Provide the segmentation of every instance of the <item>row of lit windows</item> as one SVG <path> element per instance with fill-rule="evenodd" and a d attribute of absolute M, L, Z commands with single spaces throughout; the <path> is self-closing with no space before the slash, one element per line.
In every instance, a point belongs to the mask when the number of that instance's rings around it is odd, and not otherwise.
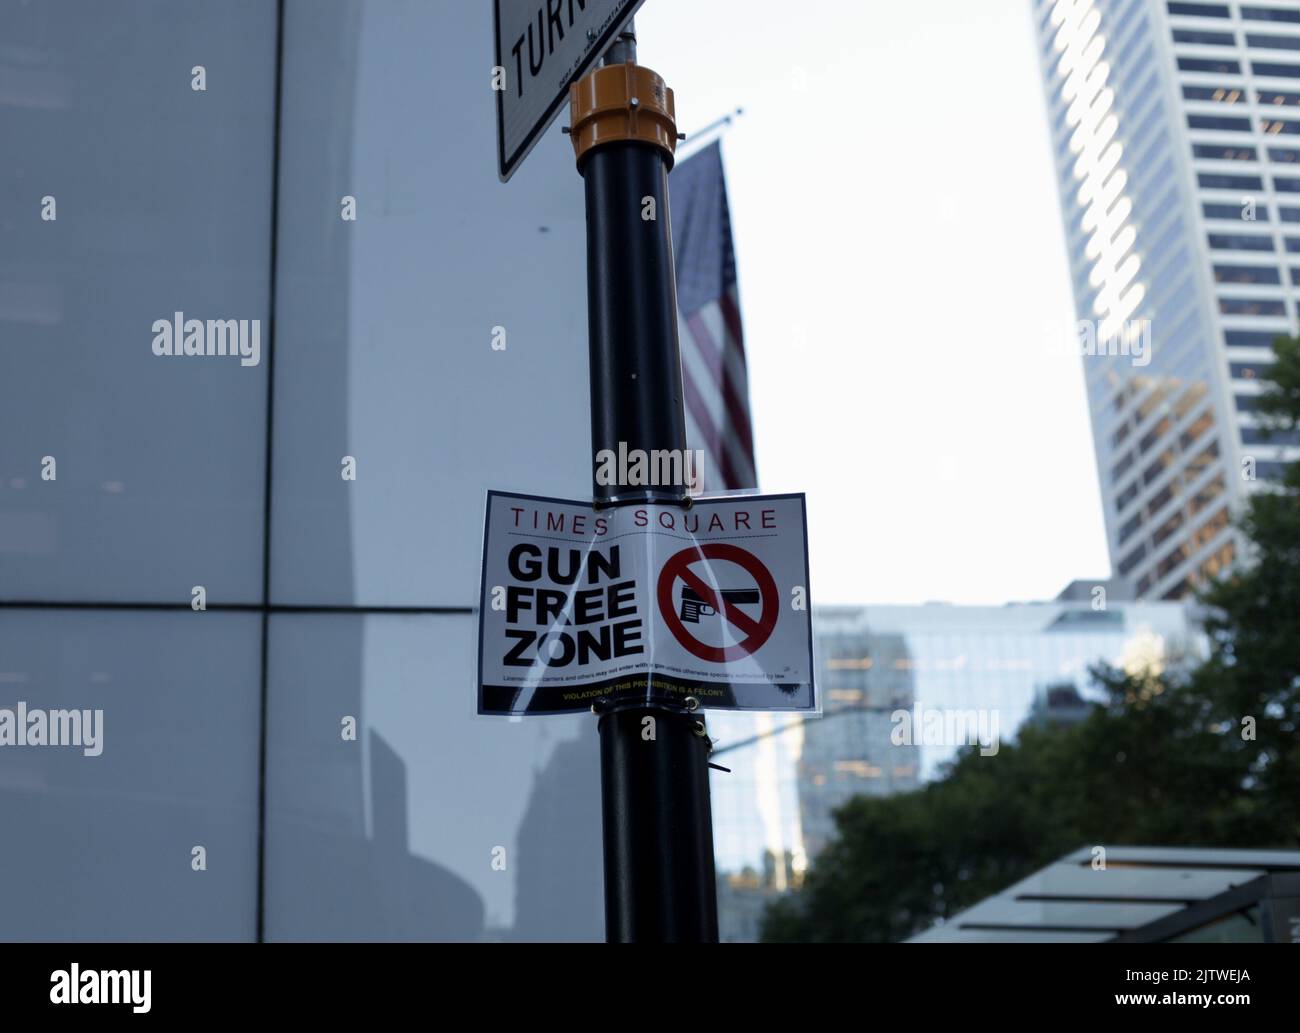
<path fill-rule="evenodd" d="M 1213 421 L 1207 408 L 1197 420 L 1190 424 L 1180 435 L 1176 446 L 1172 444 L 1142 471 L 1141 484 L 1147 486 L 1156 481 L 1163 472 L 1176 461 L 1179 452 L 1187 452 Z M 1173 417 L 1163 416 L 1139 441 L 1136 448 L 1132 448 L 1111 468 L 1111 484 L 1118 484 L 1138 459 L 1147 454 L 1155 443 L 1173 426 L 1187 414 L 1185 409 L 1174 413 Z M 1153 409 L 1162 402 L 1168 389 L 1162 388 L 1151 395 L 1147 402 Z M 1136 425 L 1140 427 L 1145 414 L 1140 412 Z"/>
<path fill-rule="evenodd" d="M 1259 160 L 1258 152 L 1253 146 L 1235 145 L 1224 143 L 1193 143 L 1193 157 L 1218 161 L 1245 161 L 1254 162 Z M 1283 164 L 1300 164 L 1300 149 L 1290 148 L 1277 148 L 1269 147 L 1266 152 L 1270 161 Z"/>
<path fill-rule="evenodd" d="M 1245 103 L 1246 93 L 1243 87 L 1215 86 L 1184 84 L 1181 92 L 1186 101 L 1203 101 L 1222 104 L 1230 104 Z M 1255 89 L 1256 104 L 1270 106 L 1300 106 L 1300 93 L 1280 91 L 1272 89 L 1263 90 Z"/>
<path fill-rule="evenodd" d="M 1212 539 L 1228 525 L 1228 507 L 1224 506 L 1213 516 L 1208 519 L 1191 535 L 1160 559 L 1155 568 L 1154 577 L 1156 581 L 1161 580 Z M 1117 568 L 1121 576 L 1127 576 L 1143 561 L 1154 546 L 1149 546 L 1145 540 L 1120 561 Z M 1205 463 L 1212 461 L 1219 455 L 1216 441 L 1202 454 L 1210 457 Z M 1188 481 L 1196 475 L 1190 469 L 1183 475 Z"/>
<path fill-rule="evenodd" d="M 1140 529 L 1144 522 L 1155 516 L 1174 495 L 1172 480 L 1120 528 L 1119 542 L 1121 546 Z M 1179 436 L 1180 447 L 1185 451 L 1198 439 L 1214 425 L 1212 411 L 1207 407 Z M 1175 423 L 1167 416 L 1162 418 L 1143 440 L 1140 447 L 1143 452 L 1149 449 L 1159 437 L 1168 431 Z M 1155 544 L 1161 544 L 1158 537 Z"/>
<path fill-rule="evenodd" d="M 1211 541 L 1229 525 L 1229 509 L 1225 506 L 1204 522 L 1194 533 L 1164 556 L 1157 564 L 1155 570 L 1155 579 L 1160 580 L 1167 576 L 1187 559 L 1192 556 Z"/>
<path fill-rule="evenodd" d="M 1177 61 L 1178 70 L 1186 72 L 1242 75 L 1242 70 L 1240 61 L 1226 58 L 1178 56 Z M 1257 61 L 1251 60 L 1249 69 L 1253 75 L 1261 77 L 1288 78 L 1300 78 L 1300 65 L 1278 62 Z"/>
<path fill-rule="evenodd" d="M 1200 567 L 1198 571 L 1194 572 L 1162 595 L 1163 600 L 1174 600 L 1182 598 L 1192 593 L 1198 585 L 1217 576 L 1229 568 L 1235 555 L 1235 546 L 1229 541 L 1211 555 Z M 1140 596 L 1148 590 L 1154 582 L 1152 576 L 1148 573 L 1137 583 L 1137 592 Z"/>
<path fill-rule="evenodd" d="M 1192 113 L 1186 117 L 1190 129 L 1223 131 L 1224 132 L 1252 132 L 1252 124 L 1249 117 Z M 1260 118 L 1259 123 L 1260 132 L 1269 135 L 1300 135 L 1300 121 L 1289 121 L 1280 119 Z"/>
<path fill-rule="evenodd" d="M 1188 502 L 1184 519 L 1189 523 L 1195 520 L 1199 514 L 1225 493 L 1226 487 L 1224 475 L 1220 473 L 1200 487 Z M 1145 516 L 1149 519 L 1155 517 L 1167 503 L 1173 499 L 1178 487 L 1177 477 L 1156 494 L 1144 509 Z M 1183 510 L 1176 511 L 1179 518 L 1176 522 L 1176 526 L 1181 526 L 1183 522 Z M 1165 530 L 1174 519 L 1172 515 L 1160 528 Z M 1155 542 L 1157 548 L 1168 535 L 1166 533 L 1160 540 Z"/>
<path fill-rule="evenodd" d="M 1171 390 L 1170 384 L 1160 383 L 1144 400 L 1131 416 L 1125 418 L 1125 422 L 1112 438 L 1113 444 L 1117 445 L 1126 439 L 1131 430 L 1140 429 L 1145 420 L 1160 406 Z M 1138 457 L 1138 451 L 1131 449 L 1111 468 L 1111 484 L 1117 484 L 1132 467 Z M 1140 378 L 1133 378 L 1126 391 L 1121 391 L 1117 401 L 1136 395 L 1140 388 Z"/>
<path fill-rule="evenodd" d="M 1172 446 L 1144 471 L 1143 476 L 1135 478 L 1115 499 L 1115 515 L 1119 516 L 1138 496 L 1142 488 L 1151 485 L 1177 458 L 1177 453 Z M 1212 412 L 1207 408 L 1179 437 L 1179 445 L 1185 453 L 1213 423 Z M 1148 503 L 1144 513 L 1153 517 L 1179 490 L 1179 478 L 1174 476 Z M 1122 464 L 1127 470 L 1136 456 L 1136 452 L 1130 451 Z M 1206 457 L 1203 452 L 1195 466 L 1197 474 L 1205 465 Z M 1186 412 L 1175 413 L 1175 422 L 1186 416 Z M 1218 456 L 1218 443 L 1213 441 L 1214 454 Z M 1189 480 L 1194 474 L 1184 474 L 1183 483 Z M 1204 384 L 1199 393 L 1204 394 Z"/>

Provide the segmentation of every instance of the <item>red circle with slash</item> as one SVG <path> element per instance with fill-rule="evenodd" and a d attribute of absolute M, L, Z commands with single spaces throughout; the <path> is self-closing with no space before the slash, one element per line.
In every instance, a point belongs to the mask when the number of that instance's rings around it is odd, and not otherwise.
<path fill-rule="evenodd" d="M 725 663 L 753 654 L 767 641 L 775 627 L 779 612 L 778 592 L 774 579 L 763 563 L 748 550 L 726 543 L 708 543 L 680 551 L 667 560 L 658 579 L 657 600 L 665 624 L 680 644 L 695 656 L 716 663 Z M 738 643 L 722 647 L 702 642 L 687 630 L 674 607 L 674 586 L 679 578 L 719 615 L 739 629 L 746 637 Z M 724 560 L 740 566 L 754 578 L 761 596 L 762 608 L 759 618 L 751 617 L 723 598 L 690 569 L 691 564 L 705 560 Z"/>

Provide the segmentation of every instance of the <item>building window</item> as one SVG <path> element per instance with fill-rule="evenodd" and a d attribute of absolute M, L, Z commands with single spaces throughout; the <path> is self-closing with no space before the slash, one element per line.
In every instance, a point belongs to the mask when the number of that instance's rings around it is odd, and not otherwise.
<path fill-rule="evenodd" d="M 1256 90 L 1256 101 L 1261 105 L 1286 106 L 1300 106 L 1300 93 L 1285 92 L 1273 90 L 1262 91 Z"/>
<path fill-rule="evenodd" d="M 1214 160 L 1237 161 L 1258 161 L 1258 152 L 1252 147 L 1235 147 L 1223 144 L 1213 144 L 1195 143 L 1193 147 L 1193 157 Z"/>
<path fill-rule="evenodd" d="M 1155 575 L 1158 581 L 1166 576 L 1186 559 L 1188 552 L 1187 543 L 1182 543 L 1165 556 L 1156 567 Z"/>
<path fill-rule="evenodd" d="M 1239 62 L 1223 58 L 1208 58 L 1178 57 L 1177 62 L 1178 69 L 1182 71 L 1227 74 L 1241 74 L 1241 69 Z M 1299 68 L 1296 74 L 1300 74 Z"/>
<path fill-rule="evenodd" d="M 1259 34 L 1249 33 L 1246 38 L 1249 46 L 1257 48 L 1275 49 L 1300 50 L 1300 36 L 1290 36 L 1266 34 Z"/>
<path fill-rule="evenodd" d="M 1153 516 L 1160 511 L 1167 502 L 1172 499 L 1174 494 L 1172 482 L 1160 490 L 1149 502 L 1145 508 L 1148 517 Z"/>
<path fill-rule="evenodd" d="M 1263 427 L 1252 427 L 1242 426 L 1241 431 L 1243 444 L 1250 445 L 1254 444 L 1275 445 L 1293 445 L 1300 444 L 1300 429 L 1285 430 L 1279 429 L 1273 430 Z"/>
<path fill-rule="evenodd" d="M 1188 504 L 1189 517 L 1193 518 L 1208 506 L 1225 491 L 1225 482 L 1222 475 L 1218 475 L 1206 483 L 1191 499 Z"/>
<path fill-rule="evenodd" d="M 1280 285 L 1281 281 L 1277 268 L 1239 265 L 1221 265 L 1215 264 L 1213 268 L 1215 280 L 1219 283 L 1254 284 L 1269 284 Z"/>
<path fill-rule="evenodd" d="M 1175 2 L 1171 1 L 1167 5 L 1169 14 L 1202 17 L 1222 18 L 1226 19 L 1230 17 L 1229 9 L 1226 4 L 1215 4 L 1192 2 Z"/>
<path fill-rule="evenodd" d="M 1295 122 L 1283 120 L 1260 119 L 1260 131 L 1268 135 L 1277 135 L 1281 134 L 1292 135 L 1300 134 L 1300 122 Z"/>
<path fill-rule="evenodd" d="M 1154 547 L 1158 547 L 1163 543 L 1182 526 L 1184 518 L 1181 511 L 1176 511 L 1154 532 L 1152 543 Z"/>
<path fill-rule="evenodd" d="M 1145 434 L 1139 442 L 1139 454 L 1145 454 L 1154 444 L 1163 435 L 1170 429 L 1171 423 L 1168 417 L 1163 417 Z"/>
<path fill-rule="evenodd" d="M 1232 362 L 1230 366 L 1230 374 L 1233 379 L 1253 380 L 1258 378 L 1263 371 L 1269 367 L 1272 363 L 1250 363 Z"/>
<path fill-rule="evenodd" d="M 1219 457 L 1219 448 L 1216 440 L 1199 454 L 1188 462 L 1188 477 L 1193 477 L 1208 466 Z"/>
<path fill-rule="evenodd" d="M 1276 248 L 1273 239 L 1268 236 L 1237 234 L 1218 234 L 1210 233 L 1208 237 L 1210 249 L 1217 250 L 1272 251 Z"/>
<path fill-rule="evenodd" d="M 1145 557 L 1147 550 L 1145 544 L 1141 544 L 1127 556 L 1122 559 L 1118 565 L 1118 570 L 1121 576 L 1127 576 Z"/>
<path fill-rule="evenodd" d="M 1249 176 L 1215 173 L 1199 172 L 1197 177 L 1199 187 L 1206 189 L 1243 190 L 1263 190 L 1263 179 L 1258 176 Z"/>
<path fill-rule="evenodd" d="M 1251 20 L 1300 23 L 1300 11 L 1287 9 L 1282 9 L 1243 5 L 1241 9 L 1241 17 L 1245 20 Z"/>
<path fill-rule="evenodd" d="M 1119 534 L 1119 544 L 1123 546 L 1142 525 L 1142 513 L 1137 513 L 1121 527 Z"/>
<path fill-rule="evenodd" d="M 1260 331 L 1238 330 L 1225 330 L 1225 342 L 1230 347 L 1254 347 L 1271 349 L 1276 338 L 1285 335 L 1285 331 Z"/>
<path fill-rule="evenodd" d="M 1233 298 L 1221 297 L 1219 301 L 1219 309 L 1222 314 L 1244 316 L 1286 316 L 1286 310 L 1284 302 L 1279 299 L 1251 298 Z"/>
<path fill-rule="evenodd" d="M 1249 132 L 1251 128 L 1250 119 L 1243 117 L 1201 114 L 1190 114 L 1186 117 L 1190 129 L 1205 129 L 1240 132 Z"/>
<path fill-rule="evenodd" d="M 1159 457 L 1144 470 L 1142 476 L 1144 485 L 1149 485 L 1156 480 L 1169 468 L 1173 465 L 1176 459 L 1176 450 L 1170 446 Z"/>
<path fill-rule="evenodd" d="M 1230 220 L 1236 222 L 1243 221 L 1243 209 L 1242 205 L 1205 202 L 1202 206 L 1204 216 L 1208 219 Z M 1270 221 L 1268 209 L 1264 206 L 1258 206 L 1255 210 L 1255 221 L 1265 222 Z M 1290 221 L 1300 221 L 1300 209 L 1292 209 L 1296 214 L 1296 219 Z"/>
<path fill-rule="evenodd" d="M 1215 552 L 1200 568 L 1200 573 L 1203 578 L 1213 578 L 1228 568 L 1232 562 L 1235 555 L 1235 547 L 1232 542 L 1228 542 L 1220 549 Z"/>
<path fill-rule="evenodd" d="M 1181 433 L 1179 441 L 1180 446 L 1183 450 L 1187 450 L 1206 431 L 1213 425 L 1213 416 L 1211 410 L 1207 408 L 1200 416 Z"/>
<path fill-rule="evenodd" d="M 1279 163 L 1295 163 L 1300 162 L 1300 150 L 1289 148 L 1268 148 L 1268 155 L 1270 160 Z"/>
<path fill-rule="evenodd" d="M 1183 85 L 1182 92 L 1184 99 L 1194 101 L 1204 101 L 1227 104 L 1234 104 L 1244 101 L 1244 91 L 1239 87 L 1188 85 Z"/>
<path fill-rule="evenodd" d="M 1173 33 L 1173 39 L 1175 43 L 1181 43 L 1220 46 L 1236 46 L 1236 39 L 1232 33 L 1193 29 L 1174 28 Z"/>
<path fill-rule="evenodd" d="M 1251 65 L 1252 73 L 1258 76 L 1295 78 L 1300 77 L 1300 65 L 1271 62 L 1264 62 L 1253 61 Z"/>
<path fill-rule="evenodd" d="M 1112 483 L 1117 483 L 1132 466 L 1134 461 L 1134 454 L 1130 450 L 1114 467 L 1111 472 L 1111 479 Z"/>

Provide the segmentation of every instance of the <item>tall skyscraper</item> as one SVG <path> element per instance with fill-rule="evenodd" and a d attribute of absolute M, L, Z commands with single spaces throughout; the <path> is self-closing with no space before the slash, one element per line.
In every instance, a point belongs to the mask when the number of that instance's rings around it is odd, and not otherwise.
<path fill-rule="evenodd" d="M 1232 563 L 1242 549 L 1229 517 L 1251 490 L 1279 473 L 1300 438 L 1265 435 L 1254 415 L 1260 370 L 1272 360 L 1272 339 L 1295 329 L 1300 298 L 1300 3 L 1176 2 L 1161 0 L 1032 0 L 1079 323 L 1075 329 L 1084 364 L 1110 553 L 1115 574 L 1141 598 L 1176 598 Z"/>

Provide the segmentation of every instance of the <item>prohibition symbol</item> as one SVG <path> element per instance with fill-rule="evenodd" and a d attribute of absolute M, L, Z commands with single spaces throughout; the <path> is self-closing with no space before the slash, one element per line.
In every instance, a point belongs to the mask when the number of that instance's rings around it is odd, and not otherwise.
<path fill-rule="evenodd" d="M 701 659 L 720 664 L 741 659 L 756 652 L 768 639 L 775 627 L 779 612 L 778 592 L 774 579 L 763 563 L 748 550 L 726 543 L 709 543 L 680 551 L 669 558 L 661 571 L 657 586 L 657 601 L 663 619 L 670 632 L 684 648 Z M 685 625 L 688 591 L 695 606 L 707 607 L 745 635 L 740 642 L 723 647 L 702 642 Z M 691 569 L 691 564 L 707 560 L 724 560 L 742 567 L 753 579 L 757 586 L 756 590 L 739 591 L 733 590 L 716 591 Z M 740 609 L 727 597 L 737 595 L 759 596 L 762 607 L 760 617 L 756 620 Z M 683 614 L 679 615 L 674 603 L 674 589 L 679 578 L 683 583 Z"/>

